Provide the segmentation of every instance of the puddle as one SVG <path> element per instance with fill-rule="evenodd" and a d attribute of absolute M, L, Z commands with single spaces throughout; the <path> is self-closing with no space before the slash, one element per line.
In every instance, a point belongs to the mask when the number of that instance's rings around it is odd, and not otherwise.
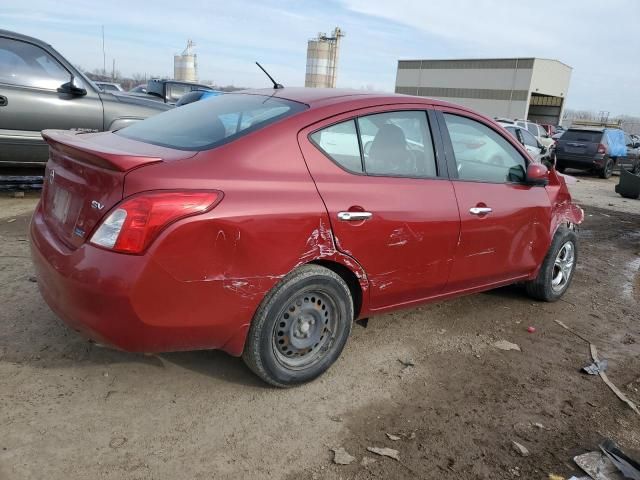
<path fill-rule="evenodd" d="M 622 287 L 622 293 L 627 298 L 636 301 L 640 299 L 640 277 L 639 273 L 640 265 L 640 256 L 634 260 L 626 264 L 624 269 L 625 281 Z"/>

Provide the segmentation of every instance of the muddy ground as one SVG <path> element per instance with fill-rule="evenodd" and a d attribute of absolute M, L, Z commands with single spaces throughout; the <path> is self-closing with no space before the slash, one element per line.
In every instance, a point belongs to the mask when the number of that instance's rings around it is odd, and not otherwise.
<path fill-rule="evenodd" d="M 588 197 L 598 190 L 608 193 L 616 182 L 583 178 L 572 187 L 578 199 L 586 201 L 587 219 L 582 227 L 579 266 L 571 288 L 562 301 L 552 304 L 533 302 L 516 286 L 370 319 L 367 329 L 357 326 L 341 358 L 329 372 L 316 382 L 291 390 L 277 390 L 262 385 L 239 360 L 218 352 L 173 353 L 155 356 L 134 355 L 93 346 L 63 325 L 40 299 L 28 255 L 26 229 L 35 198 L 0 200 L 0 479 L 168 479 L 307 478 L 332 479 L 416 478 L 427 479 L 547 479 L 549 472 L 568 476 L 577 471 L 571 457 L 595 449 L 603 438 L 613 438 L 629 452 L 640 453 L 640 417 L 618 400 L 599 377 L 581 374 L 578 369 L 589 362 L 588 345 L 553 322 L 558 318 L 590 339 L 609 362 L 609 378 L 631 398 L 640 404 L 640 203 Z M 342 446 L 356 459 L 350 466 L 334 465 L 330 448 Z M 369 453 L 366 447 L 389 447 L 399 450 L 399 461 Z M 501 351 L 492 345 L 499 339 L 517 343 L 522 351 Z M 512 440 L 523 444 L 531 453 L 525 458 L 513 449 Z M 410 358 L 416 366 L 406 367 L 400 362 Z M 401 440 L 391 441 L 385 433 L 398 435 Z M 361 466 L 364 456 L 376 462 Z"/>

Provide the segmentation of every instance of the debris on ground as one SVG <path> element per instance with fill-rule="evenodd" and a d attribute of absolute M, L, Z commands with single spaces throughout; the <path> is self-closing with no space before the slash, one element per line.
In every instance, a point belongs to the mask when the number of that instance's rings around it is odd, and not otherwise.
<path fill-rule="evenodd" d="M 367 447 L 367 450 L 371 452 L 381 456 L 385 456 L 396 460 L 399 461 L 400 459 L 398 450 L 388 448 L 372 447 Z"/>
<path fill-rule="evenodd" d="M 415 366 L 415 362 L 411 357 L 404 359 L 398 359 L 398 360 L 403 366 L 407 367 L 411 367 Z"/>
<path fill-rule="evenodd" d="M 370 457 L 364 456 L 361 461 L 360 464 L 361 466 L 366 467 L 371 464 L 375 463 L 376 461 L 375 459 Z"/>
<path fill-rule="evenodd" d="M 493 346 L 501 350 L 503 350 L 507 351 L 512 350 L 521 351 L 521 348 L 517 344 L 504 340 L 499 340 L 501 341 L 494 342 Z"/>
<path fill-rule="evenodd" d="M 601 378 L 620 400 L 627 404 L 636 414 L 640 415 L 640 411 L 636 405 L 620 390 L 612 382 L 604 371 L 599 371 L 598 373 Z M 561 321 L 556 319 L 555 322 L 563 328 L 584 341 L 589 345 L 592 360 L 596 363 L 600 362 L 596 346 L 588 339 L 569 327 Z"/>
<path fill-rule="evenodd" d="M 36 277 L 32 275 L 33 276 L 29 276 L 28 279 L 29 282 L 33 282 L 33 283 L 37 282 L 37 277 Z"/>
<path fill-rule="evenodd" d="M 512 441 L 512 446 L 514 450 L 522 456 L 527 458 L 530 454 L 529 450 L 524 446 L 516 441 Z"/>
<path fill-rule="evenodd" d="M 584 472 L 588 474 L 590 478 L 598 480 L 623 480 L 624 478 L 618 471 L 611 461 L 603 454 L 597 451 L 594 451 L 574 457 L 574 461 Z"/>
<path fill-rule="evenodd" d="M 635 480 L 640 480 L 640 463 L 626 455 L 618 446 L 615 442 L 609 439 L 604 442 L 600 445 L 600 449 L 623 475 L 625 478 L 629 478 Z"/>
<path fill-rule="evenodd" d="M 125 437 L 113 437 L 109 443 L 109 446 L 114 449 L 120 448 L 121 447 L 127 442 L 127 438 Z"/>
<path fill-rule="evenodd" d="M 544 425 L 540 423 L 534 423 L 533 425 L 539 429 L 545 429 Z"/>
<path fill-rule="evenodd" d="M 608 361 L 604 358 L 602 361 L 594 362 L 582 368 L 581 371 L 590 375 L 597 375 L 601 372 L 603 372 L 607 369 L 608 365 Z"/>
<path fill-rule="evenodd" d="M 527 328 L 527 332 L 530 333 L 534 333 L 536 332 L 536 328 L 534 326 L 530 326 Z"/>
<path fill-rule="evenodd" d="M 331 449 L 334 454 L 333 463 L 341 465 L 348 465 L 352 463 L 352 462 L 356 460 L 354 456 L 350 455 L 343 447 L 339 447 Z"/>
<path fill-rule="evenodd" d="M 12 223 L 16 221 L 16 218 L 11 218 L 5 223 Z"/>
<path fill-rule="evenodd" d="M 401 440 L 401 438 L 400 436 L 388 433 L 386 433 L 386 435 L 389 439 L 393 441 L 397 441 Z"/>

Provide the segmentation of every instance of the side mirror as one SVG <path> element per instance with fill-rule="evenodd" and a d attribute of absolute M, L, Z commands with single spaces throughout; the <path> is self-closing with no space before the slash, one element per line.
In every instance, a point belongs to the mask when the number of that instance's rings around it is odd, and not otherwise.
<path fill-rule="evenodd" d="M 542 154 L 546 154 L 548 150 L 548 148 L 546 146 L 539 144 L 540 152 Z"/>
<path fill-rule="evenodd" d="M 548 178 L 549 172 L 546 166 L 542 164 L 536 163 L 529 163 L 526 174 L 526 183 L 530 185 L 541 186 L 546 186 L 549 180 Z"/>
<path fill-rule="evenodd" d="M 62 84 L 57 90 L 57 92 L 77 96 L 82 96 L 87 95 L 87 90 L 76 83 L 75 77 L 72 76 L 69 82 Z"/>

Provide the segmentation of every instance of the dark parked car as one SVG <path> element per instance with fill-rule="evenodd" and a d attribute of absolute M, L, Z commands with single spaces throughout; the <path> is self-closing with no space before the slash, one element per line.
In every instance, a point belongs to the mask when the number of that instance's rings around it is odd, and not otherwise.
<path fill-rule="evenodd" d="M 128 93 L 137 95 L 159 101 L 169 104 L 174 105 L 185 95 L 193 91 L 209 91 L 216 92 L 209 86 L 190 82 L 186 82 L 174 80 L 160 79 L 151 79 L 145 86 L 146 92 L 143 93 L 131 91 Z"/>
<path fill-rule="evenodd" d="M 621 166 L 635 173 L 640 170 L 640 145 L 631 141 L 630 137 L 618 130 L 598 127 L 571 127 L 556 141 L 556 168 L 561 172 L 568 168 L 593 171 L 603 178 L 609 178 L 617 167 Z M 616 130 L 616 138 L 620 137 L 621 145 L 613 145 L 611 141 L 612 136 L 608 134 L 608 130 Z M 613 153 L 621 147 L 623 148 L 623 154 Z M 626 143 L 626 147 L 622 143 Z"/>
<path fill-rule="evenodd" d="M 0 29 L 0 166 L 18 165 L 43 167 L 48 158 L 48 148 L 41 135 L 43 129 L 70 129 L 87 132 L 95 132 L 120 128 L 170 108 L 163 104 L 120 94 L 103 92 L 98 87 L 48 44 L 34 38 Z"/>
<path fill-rule="evenodd" d="M 563 177 L 532 160 L 522 145 L 497 123 L 466 108 L 427 98 L 331 89 L 276 89 L 230 93 L 189 104 L 115 132 L 80 135 L 69 131 L 44 131 L 51 150 L 43 194 L 30 226 L 31 250 L 41 293 L 52 309 L 74 328 L 99 341 L 129 351 L 152 352 L 217 348 L 240 357 L 266 382 L 284 387 L 312 380 L 329 368 L 342 352 L 355 319 L 520 282 L 534 299 L 556 301 L 568 290 L 579 257 L 574 226 L 583 220 L 583 211 L 573 203 Z"/>

